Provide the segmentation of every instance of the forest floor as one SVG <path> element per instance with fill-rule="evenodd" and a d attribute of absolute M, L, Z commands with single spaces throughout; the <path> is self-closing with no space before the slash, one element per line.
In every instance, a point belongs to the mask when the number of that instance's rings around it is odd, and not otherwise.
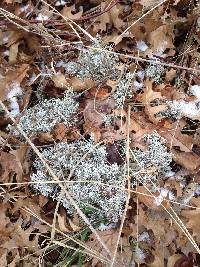
<path fill-rule="evenodd" d="M 200 267 L 200 47 L 200 3 L 194 0 L 87 0 L 2 0 L 0 4 L 0 214 L 0 267 L 70 266 L 85 267 L 117 266 L 142 267 Z"/>

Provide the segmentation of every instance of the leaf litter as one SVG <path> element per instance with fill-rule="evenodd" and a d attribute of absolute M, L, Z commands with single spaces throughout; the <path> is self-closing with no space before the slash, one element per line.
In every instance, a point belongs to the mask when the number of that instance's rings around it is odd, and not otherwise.
<path fill-rule="evenodd" d="M 199 180 L 200 154 L 199 132 L 200 118 L 199 45 L 200 41 L 199 12 L 199 1 L 118 1 L 42 1 L 38 4 L 33 1 L 4 0 L 0 5 L 0 63 L 0 146 L 0 170 L 1 178 L 0 225 L 1 239 L 0 256 L 1 266 L 116 266 L 171 267 L 200 266 L 199 254 L 200 230 L 199 226 L 200 216 L 199 206 L 200 188 Z M 39 155 L 43 158 L 57 178 L 53 179 L 45 164 L 40 161 Z M 74 208 L 65 191 L 67 191 L 78 206 Z"/>

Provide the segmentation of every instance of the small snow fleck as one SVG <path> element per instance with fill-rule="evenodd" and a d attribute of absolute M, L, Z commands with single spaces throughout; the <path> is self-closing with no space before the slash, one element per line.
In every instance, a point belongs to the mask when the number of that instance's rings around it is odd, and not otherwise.
<path fill-rule="evenodd" d="M 60 0 L 56 2 L 55 5 L 56 6 L 62 6 L 66 5 L 66 2 L 64 0 Z"/>
<path fill-rule="evenodd" d="M 28 4 L 23 6 L 20 8 L 21 13 L 24 12 L 26 12 L 28 10 L 29 6 Z"/>
<path fill-rule="evenodd" d="M 137 247 L 136 246 L 135 253 L 135 258 L 138 262 L 142 263 L 143 262 L 145 258 L 145 254 L 143 250 L 141 248 Z"/>
<path fill-rule="evenodd" d="M 145 42 L 141 40 L 142 41 L 137 41 L 137 48 L 141 51 L 143 52 L 147 50 L 148 48 L 148 47 Z"/>
<path fill-rule="evenodd" d="M 144 241 L 149 242 L 150 240 L 150 238 L 148 232 L 143 232 L 143 233 L 139 235 L 138 241 Z"/>
<path fill-rule="evenodd" d="M 4 56 L 9 56 L 9 50 L 5 50 L 3 53 Z"/>
<path fill-rule="evenodd" d="M 136 76 L 142 80 L 144 79 L 145 73 L 143 70 L 138 70 L 140 71 L 136 72 Z"/>
<path fill-rule="evenodd" d="M 138 90 L 143 88 L 143 82 L 139 82 L 135 80 L 134 83 L 133 83 L 137 91 Z"/>

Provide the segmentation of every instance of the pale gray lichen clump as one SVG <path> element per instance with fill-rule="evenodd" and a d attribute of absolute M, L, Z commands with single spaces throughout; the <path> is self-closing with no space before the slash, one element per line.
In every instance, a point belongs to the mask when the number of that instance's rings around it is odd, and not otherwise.
<path fill-rule="evenodd" d="M 134 73 L 126 72 L 121 78 L 118 84 L 117 85 L 114 93 L 113 96 L 116 102 L 116 107 L 119 108 L 123 108 L 124 103 L 126 98 L 131 98 L 133 97 L 134 89 L 134 81 L 135 75 Z"/>
<path fill-rule="evenodd" d="M 147 145 L 147 150 L 145 151 L 138 150 L 134 150 L 134 159 L 137 161 L 139 168 L 144 170 L 143 174 L 141 175 L 140 176 L 140 182 L 147 183 L 156 182 L 158 178 L 159 174 L 161 176 L 167 176 L 171 171 L 170 164 L 172 160 L 172 156 L 170 152 L 167 151 L 167 147 L 165 145 L 166 140 L 162 137 L 155 131 L 153 133 L 148 135 L 144 136 L 144 141 Z"/>
<path fill-rule="evenodd" d="M 145 72 L 146 77 L 158 84 L 162 82 L 162 77 L 165 71 L 165 67 L 164 66 L 159 64 L 159 62 L 155 62 L 150 64 L 146 67 Z"/>
<path fill-rule="evenodd" d="M 57 123 L 64 123 L 67 127 L 73 125 L 76 121 L 76 114 L 78 107 L 78 103 L 75 99 L 75 94 L 71 91 L 67 91 L 67 92 L 62 99 L 53 99 L 55 98 L 49 100 L 45 99 L 33 107 L 29 108 L 21 118 L 18 125 L 22 128 L 27 135 L 36 135 L 40 133 L 49 133 Z"/>
<path fill-rule="evenodd" d="M 97 82 L 104 82 L 110 79 L 115 81 L 119 76 L 119 71 L 116 69 L 119 64 L 119 56 L 111 52 L 112 50 L 110 46 L 105 45 L 97 38 L 93 43 L 91 47 L 79 47 L 80 51 L 77 61 L 65 63 L 64 66 L 66 72 L 81 79 L 81 80 L 90 79 Z"/>
<path fill-rule="evenodd" d="M 116 163 L 110 164 L 107 159 L 106 145 L 101 145 L 97 146 L 91 141 L 84 141 L 80 140 L 69 144 L 65 143 L 56 144 L 54 147 L 43 149 L 42 154 L 54 172 L 60 180 L 65 181 L 69 180 L 74 182 L 66 183 L 66 187 L 81 209 L 92 207 L 96 208 L 95 216 L 99 215 L 109 220 L 109 222 L 117 222 L 122 216 L 127 196 L 125 189 L 126 181 L 126 164 L 119 165 Z M 171 170 L 169 165 L 172 159 L 171 155 L 167 150 L 164 144 L 165 139 L 155 132 L 145 137 L 145 141 L 147 145 L 147 151 L 135 150 L 134 155 L 130 160 L 130 174 L 132 178 L 132 183 L 133 187 L 138 177 L 135 173 L 143 168 L 147 172 L 141 172 L 139 181 L 145 184 L 157 181 L 159 174 L 164 176 Z M 60 186 L 56 183 L 44 183 L 52 180 L 51 176 L 47 172 L 44 165 L 39 159 L 35 159 L 33 166 L 35 170 L 31 177 L 32 182 L 34 182 L 33 188 L 38 192 L 45 196 L 58 200 L 60 195 Z M 61 200 L 62 205 L 67 209 L 69 213 L 74 213 L 74 208 L 65 195 Z"/>
<path fill-rule="evenodd" d="M 49 164 L 54 172 L 59 178 L 61 180 L 67 181 L 71 170 L 73 174 L 70 180 L 75 182 L 67 184 L 67 189 L 75 200 L 81 209 L 92 206 L 96 208 L 98 213 L 113 222 L 117 222 L 123 214 L 124 205 L 127 195 L 123 189 L 125 186 L 125 180 L 123 174 L 123 168 L 116 164 L 108 164 L 106 157 L 106 147 L 103 145 L 96 146 L 90 141 L 80 141 L 80 140 L 70 144 L 64 143 L 57 144 L 53 147 L 43 150 L 42 154 Z M 33 165 L 36 171 L 31 176 L 32 182 L 39 182 L 33 185 L 33 188 L 42 194 L 51 197 L 54 199 L 59 199 L 60 188 L 58 184 L 46 184 L 41 182 L 53 180 L 48 174 L 42 162 L 38 159 L 36 159 Z M 73 213 L 74 209 L 70 202 L 64 195 L 61 202 L 68 212 Z M 113 187 L 113 185 L 118 187 L 118 189 Z M 86 153 L 87 157 L 83 158 Z"/>

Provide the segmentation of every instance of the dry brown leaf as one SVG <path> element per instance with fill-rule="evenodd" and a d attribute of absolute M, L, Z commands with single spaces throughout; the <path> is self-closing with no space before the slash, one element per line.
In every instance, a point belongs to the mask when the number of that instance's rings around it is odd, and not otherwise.
<path fill-rule="evenodd" d="M 83 81 L 82 81 L 76 77 L 73 77 L 69 79 L 69 83 L 73 88 L 74 90 L 80 92 L 78 91 L 82 91 L 86 90 L 95 86 L 95 82 L 91 80 L 87 79 L 86 79 Z"/>
<path fill-rule="evenodd" d="M 17 182 L 22 182 L 22 178 L 23 170 L 21 163 L 16 157 L 16 156 L 6 152 L 2 151 L 1 152 L 0 157 L 0 161 L 1 171 L 0 169 L 1 175 L 1 181 L 4 182 L 12 182 L 13 177 L 16 173 L 16 178 Z"/>
<path fill-rule="evenodd" d="M 66 134 L 67 130 L 67 128 L 64 123 L 58 123 L 54 128 L 52 132 L 53 136 L 55 140 L 63 141 L 63 142 L 67 140 Z"/>
<path fill-rule="evenodd" d="M 196 210 L 183 210 L 181 213 L 181 215 L 187 219 L 189 221 L 186 224 L 187 228 L 191 229 L 193 231 L 193 235 L 197 237 L 200 242 L 200 239 L 200 210 L 198 209 L 194 209 Z"/>
<path fill-rule="evenodd" d="M 104 13 L 96 18 L 93 24 L 93 31 L 96 33 L 100 31 L 106 31 L 108 25 L 113 25 L 116 29 L 120 31 L 124 24 L 123 20 L 120 17 L 121 12 L 122 14 L 122 6 L 117 4 L 111 9 L 107 12 Z M 104 10 L 108 5 L 108 3 L 102 2 L 101 3 L 101 10 Z"/>
<path fill-rule="evenodd" d="M 174 149 L 172 149 L 172 155 L 174 160 L 179 164 L 185 168 L 190 171 L 195 171 L 200 165 L 200 159 L 195 153 L 191 152 L 186 152 L 178 151 Z"/>
<path fill-rule="evenodd" d="M 30 149 L 28 146 L 25 145 L 15 150 L 11 150 L 10 153 L 11 154 L 15 156 L 16 157 L 16 161 L 20 162 L 21 166 L 22 166 L 23 174 L 28 174 L 30 170 L 30 165 L 28 153 L 29 153 Z"/>
<path fill-rule="evenodd" d="M 61 14 L 67 19 L 75 20 L 81 18 L 82 14 L 83 14 L 83 10 L 78 11 L 80 12 L 74 13 L 75 9 L 75 5 L 71 5 L 73 6 L 66 6 L 62 9 Z"/>
<path fill-rule="evenodd" d="M 72 221 L 74 220 L 68 219 L 70 226 L 74 232 L 76 232 L 81 230 L 81 227 L 77 225 Z"/>
<path fill-rule="evenodd" d="M 175 254 L 171 256 L 168 258 L 168 260 L 167 267 L 174 267 L 174 266 L 177 261 L 178 260 L 183 256 L 179 254 Z"/>
<path fill-rule="evenodd" d="M 1 244 L 6 241 L 9 240 L 10 231 L 8 227 L 8 225 L 10 222 L 10 221 L 9 217 L 6 216 L 7 210 L 9 206 L 9 205 L 2 203 L 0 205 L 0 219 L 1 217 L 0 224 L 0 244 Z"/>
<path fill-rule="evenodd" d="M 57 218 L 58 226 L 61 231 L 65 233 L 69 233 L 73 231 L 68 227 L 67 228 L 66 221 L 66 216 L 63 215 L 63 216 L 58 213 L 57 214 Z"/>
<path fill-rule="evenodd" d="M 21 84 L 21 83 L 25 77 L 29 69 L 29 65 L 27 64 L 22 64 L 21 67 L 15 68 L 17 69 L 9 70 L 6 74 L 6 76 L 0 79 L 0 99 L 3 101 L 7 99 L 7 96 L 9 92 L 9 86 L 14 82 Z"/>
<path fill-rule="evenodd" d="M 120 232 L 116 229 L 112 229 L 114 230 L 98 231 L 97 232 L 98 234 L 101 239 L 110 251 L 113 254 L 116 246 L 119 233 Z M 105 250 L 101 245 L 94 234 L 91 234 L 89 239 L 86 243 L 86 245 L 92 248 L 96 248 L 94 249 L 102 255 L 108 258 L 108 254 Z M 128 260 L 122 257 L 124 256 L 122 255 L 119 251 L 116 256 L 116 262 L 118 262 L 119 266 L 124 266 L 123 262 Z M 98 266 L 99 260 L 93 257 L 91 266 L 94 267 Z"/>
<path fill-rule="evenodd" d="M 122 28 L 124 24 L 123 20 L 120 18 L 120 14 L 122 14 L 122 6 L 119 4 L 116 5 L 108 12 L 110 16 L 110 19 L 114 26 L 114 27 L 120 31 Z"/>
<path fill-rule="evenodd" d="M 65 88 L 69 87 L 69 83 L 68 79 L 66 79 L 65 75 L 60 73 L 58 73 L 54 75 L 50 78 L 53 80 L 53 81 L 56 87 L 61 88 Z"/>
<path fill-rule="evenodd" d="M 94 97 L 96 98 L 94 99 L 103 99 L 107 98 L 110 94 L 108 88 L 106 87 L 99 87 L 101 88 L 95 87 L 93 87 L 88 91 L 89 95 L 89 96 Z"/>
<path fill-rule="evenodd" d="M 175 69 L 171 69 L 168 71 L 166 71 L 166 76 L 165 74 L 166 81 L 170 82 L 176 77 L 177 73 Z"/>
<path fill-rule="evenodd" d="M 18 49 L 18 48 L 20 44 L 20 42 L 18 42 L 13 44 L 12 44 L 9 49 L 9 63 L 12 64 L 16 62 L 17 61 Z"/>
<path fill-rule="evenodd" d="M 91 99 L 87 101 L 86 106 L 83 112 L 84 116 L 85 124 L 87 124 L 91 126 L 96 128 L 101 127 L 101 126 L 104 121 L 104 116 L 107 114 L 111 113 L 111 112 L 114 107 L 115 103 L 113 99 L 110 99 L 100 100 Z"/>
<path fill-rule="evenodd" d="M 39 235 L 36 235 L 30 242 L 30 236 L 32 231 L 34 231 L 34 229 L 31 225 L 28 229 L 24 230 L 22 227 L 23 223 L 23 220 L 19 218 L 17 222 L 12 225 L 12 230 L 10 234 L 10 240 L 6 241 L 2 246 L 3 248 L 10 249 L 14 247 L 19 248 L 25 248 L 29 250 L 27 251 L 38 253 L 39 247 L 38 241 Z"/>
<path fill-rule="evenodd" d="M 138 185 L 137 190 L 139 193 L 138 195 L 137 193 L 138 199 L 139 201 L 145 204 L 148 208 L 157 210 L 161 208 L 155 203 L 155 198 L 147 195 L 151 195 L 149 191 L 143 186 L 139 186 Z M 155 197 L 159 195 L 159 193 L 157 193 L 157 195 L 155 194 L 154 193 Z"/>
<path fill-rule="evenodd" d="M 171 26 L 167 25 L 163 25 L 158 28 L 150 33 L 148 37 L 148 40 L 151 45 L 151 46 L 153 53 L 161 54 L 168 48 L 174 48 L 173 40 L 174 36 L 173 29 Z"/>
<path fill-rule="evenodd" d="M 152 81 L 147 80 L 145 83 L 145 87 L 144 92 L 142 96 L 142 101 L 145 107 L 145 111 L 151 121 L 156 124 L 161 120 L 158 116 L 156 119 L 155 114 L 162 111 L 164 111 L 167 107 L 167 106 L 163 104 L 156 106 L 152 107 L 151 104 L 151 102 L 156 100 L 157 99 L 161 99 L 163 98 L 161 94 L 161 92 L 157 92 L 153 91 L 152 86 Z"/>

